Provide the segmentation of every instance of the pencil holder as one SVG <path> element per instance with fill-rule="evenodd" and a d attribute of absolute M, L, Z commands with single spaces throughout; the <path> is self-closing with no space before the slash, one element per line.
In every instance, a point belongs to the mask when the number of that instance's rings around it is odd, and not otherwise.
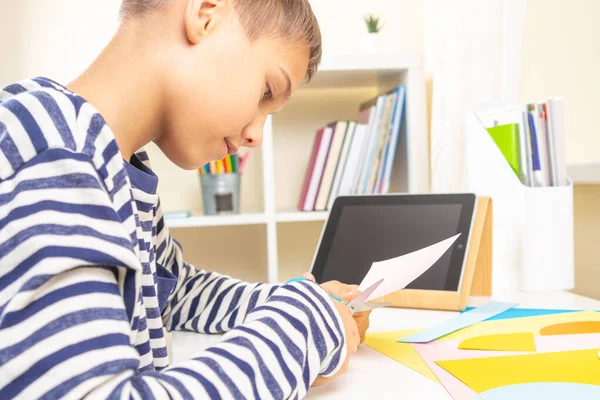
<path fill-rule="evenodd" d="M 493 290 L 555 291 L 572 289 L 574 285 L 573 192 L 572 182 L 568 179 L 567 186 L 531 187 L 523 185 L 495 143 L 473 111 L 468 111 L 466 117 L 467 149 L 467 175 L 468 191 L 491 196 L 494 204 L 493 217 Z"/>
<path fill-rule="evenodd" d="M 204 212 L 205 215 L 232 214 L 239 214 L 240 190 L 240 174 L 236 173 L 226 173 L 224 174 L 214 174 L 200 175 L 200 181 Z"/>

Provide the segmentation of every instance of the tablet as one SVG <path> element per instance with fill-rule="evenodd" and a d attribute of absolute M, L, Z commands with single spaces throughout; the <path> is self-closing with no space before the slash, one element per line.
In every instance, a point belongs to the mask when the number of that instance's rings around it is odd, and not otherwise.
<path fill-rule="evenodd" d="M 373 262 L 391 259 L 424 248 L 460 233 L 459 237 L 449 250 L 428 270 L 406 288 L 413 289 L 448 291 L 459 291 L 468 251 L 469 239 L 474 219 L 474 212 L 477 200 L 475 194 L 432 194 L 430 195 L 375 195 L 338 197 L 335 201 L 323 230 L 313 261 L 311 271 L 318 283 L 335 280 L 351 284 L 360 284 Z"/>

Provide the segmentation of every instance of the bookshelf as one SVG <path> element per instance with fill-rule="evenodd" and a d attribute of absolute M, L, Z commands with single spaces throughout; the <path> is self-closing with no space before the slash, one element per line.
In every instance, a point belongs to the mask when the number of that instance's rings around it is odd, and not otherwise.
<path fill-rule="evenodd" d="M 189 218 L 166 220 L 173 235 L 183 246 L 186 260 L 198 267 L 213 270 L 251 281 L 281 282 L 308 270 L 328 212 L 299 212 L 296 208 L 315 134 L 318 128 L 331 121 L 356 119 L 359 104 L 400 84 L 406 85 L 406 99 L 403 123 L 393 168 L 390 193 L 421 193 L 429 191 L 429 141 L 427 131 L 424 69 L 422 55 L 416 51 L 384 54 L 349 54 L 325 55 L 318 73 L 312 82 L 299 90 L 282 111 L 270 117 L 265 124 L 263 145 L 253 150 L 242 180 L 241 214 L 229 216 L 202 216 L 202 206 L 198 178 L 195 171 L 183 171 L 174 166 L 153 146 L 147 149 L 155 171 L 160 178 L 159 191 L 164 211 L 189 210 L 193 216 Z"/>

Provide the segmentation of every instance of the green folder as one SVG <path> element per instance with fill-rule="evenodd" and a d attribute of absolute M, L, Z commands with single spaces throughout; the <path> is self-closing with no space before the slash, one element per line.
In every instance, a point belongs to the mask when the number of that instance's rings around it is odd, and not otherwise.
<path fill-rule="evenodd" d="M 515 173 L 519 177 L 519 141 L 518 124 L 506 124 L 487 128 L 488 132 L 507 160 Z"/>

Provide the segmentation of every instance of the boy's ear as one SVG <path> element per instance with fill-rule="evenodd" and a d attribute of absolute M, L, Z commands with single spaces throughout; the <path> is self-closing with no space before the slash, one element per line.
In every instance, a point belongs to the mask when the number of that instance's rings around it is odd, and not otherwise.
<path fill-rule="evenodd" d="M 191 44 L 196 44 L 204 37 L 212 33 L 217 23 L 222 19 L 224 10 L 229 2 L 229 0 L 187 0 L 187 4 L 185 14 L 185 28 L 187 37 Z"/>

